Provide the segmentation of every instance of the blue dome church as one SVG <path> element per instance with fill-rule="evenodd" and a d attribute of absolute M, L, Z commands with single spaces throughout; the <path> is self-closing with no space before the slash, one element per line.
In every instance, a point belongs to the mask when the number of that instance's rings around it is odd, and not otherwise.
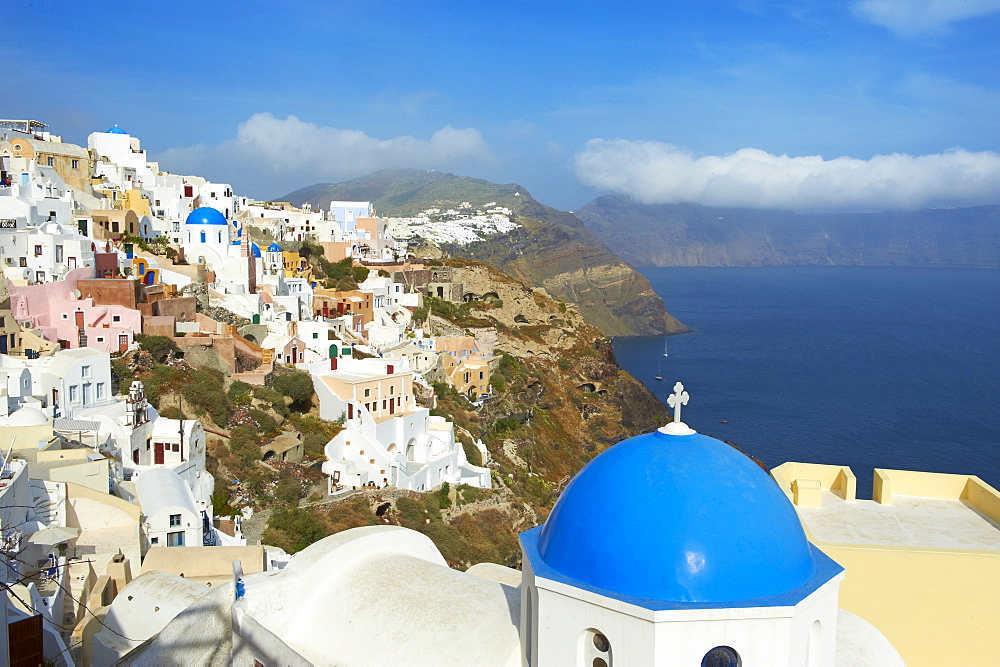
<path fill-rule="evenodd" d="M 204 206 L 192 210 L 188 215 L 181 231 L 182 245 L 188 261 L 198 264 L 203 263 L 215 273 L 214 289 L 230 294 L 255 294 L 257 281 L 260 276 L 261 249 L 238 229 L 233 228 L 222 213 L 214 207 Z"/>
<path fill-rule="evenodd" d="M 568 484 L 545 524 L 522 534 L 523 563 L 521 633 L 530 665 L 593 665 L 632 664 L 809 666 L 834 665 L 838 591 L 844 569 L 809 543 L 793 507 L 775 481 L 751 459 L 728 444 L 699 434 L 680 422 L 679 410 L 688 398 L 679 382 L 674 389 L 675 421 L 657 431 L 624 440 L 596 457 Z"/>

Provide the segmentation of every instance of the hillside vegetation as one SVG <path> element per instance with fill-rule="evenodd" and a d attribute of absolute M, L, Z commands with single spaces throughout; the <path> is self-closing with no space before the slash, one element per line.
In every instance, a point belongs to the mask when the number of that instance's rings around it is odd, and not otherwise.
<path fill-rule="evenodd" d="M 472 291 L 496 293 L 488 299 L 459 305 L 432 299 L 423 313 L 425 330 L 437 335 L 474 335 L 485 345 L 494 344 L 500 358 L 492 386 L 499 392 L 478 408 L 445 385 L 436 385 L 436 396 L 421 397 L 433 412 L 455 421 L 457 434 L 475 464 L 479 455 L 472 442 L 481 438 L 490 453 L 493 485 L 490 490 L 442 487 L 424 495 L 387 488 L 361 492 L 342 502 L 318 502 L 303 507 L 277 503 L 263 540 L 294 552 L 327 534 L 357 526 L 386 523 L 406 526 L 430 535 L 451 565 L 462 568 L 484 560 L 516 566 L 519 555 L 517 534 L 544 521 L 565 484 L 588 461 L 609 446 L 625 438 L 655 429 L 667 421 L 667 409 L 640 383 L 617 365 L 610 340 L 598 328 L 586 323 L 577 305 L 561 302 L 475 261 L 446 261 Z"/>

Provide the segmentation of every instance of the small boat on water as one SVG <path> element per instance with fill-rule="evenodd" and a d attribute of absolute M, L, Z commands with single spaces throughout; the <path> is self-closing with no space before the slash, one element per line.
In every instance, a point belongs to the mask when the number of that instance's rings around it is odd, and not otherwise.
<path fill-rule="evenodd" d="M 662 372 L 662 358 L 668 358 L 667 347 L 667 341 L 665 336 L 664 341 L 664 351 L 661 359 L 658 360 L 658 370 L 655 380 L 659 381 L 663 381 Z"/>

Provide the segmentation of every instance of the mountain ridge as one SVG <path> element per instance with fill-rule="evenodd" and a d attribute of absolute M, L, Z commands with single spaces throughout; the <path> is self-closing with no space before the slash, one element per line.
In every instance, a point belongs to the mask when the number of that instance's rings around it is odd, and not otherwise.
<path fill-rule="evenodd" d="M 538 202 L 519 184 L 496 184 L 480 179 L 443 172 L 395 169 L 385 170 L 338 184 L 316 184 L 299 189 L 281 198 L 297 205 L 308 203 L 314 207 L 326 208 L 331 200 L 371 201 L 379 215 L 406 217 L 428 208 L 456 206 L 465 200 L 478 207 L 491 202 L 510 208 L 521 228 L 474 244 L 448 248 L 453 254 L 481 261 L 528 284 L 543 287 L 556 298 L 578 304 L 587 320 L 609 335 L 654 335 L 687 331 L 686 327 L 669 314 L 645 277 L 615 255 L 573 214 L 548 207 Z"/>
<path fill-rule="evenodd" d="M 1000 268 L 1000 205 L 947 209 L 932 209 L 862 213 L 801 213 L 776 209 L 749 209 L 706 207 L 695 204 L 643 205 L 624 195 L 609 195 L 597 198 L 574 213 L 613 253 L 635 266 L 753 266 L 820 265 Z"/>

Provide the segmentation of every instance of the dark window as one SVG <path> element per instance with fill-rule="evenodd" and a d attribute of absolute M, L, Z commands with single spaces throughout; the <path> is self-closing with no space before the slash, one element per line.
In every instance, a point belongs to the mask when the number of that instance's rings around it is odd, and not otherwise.
<path fill-rule="evenodd" d="M 181 527 L 181 514 L 172 514 L 169 518 L 169 527 Z"/>
<path fill-rule="evenodd" d="M 705 656 L 702 661 L 702 667 L 741 667 L 741 660 L 738 654 L 730 647 L 721 646 L 711 649 Z"/>

